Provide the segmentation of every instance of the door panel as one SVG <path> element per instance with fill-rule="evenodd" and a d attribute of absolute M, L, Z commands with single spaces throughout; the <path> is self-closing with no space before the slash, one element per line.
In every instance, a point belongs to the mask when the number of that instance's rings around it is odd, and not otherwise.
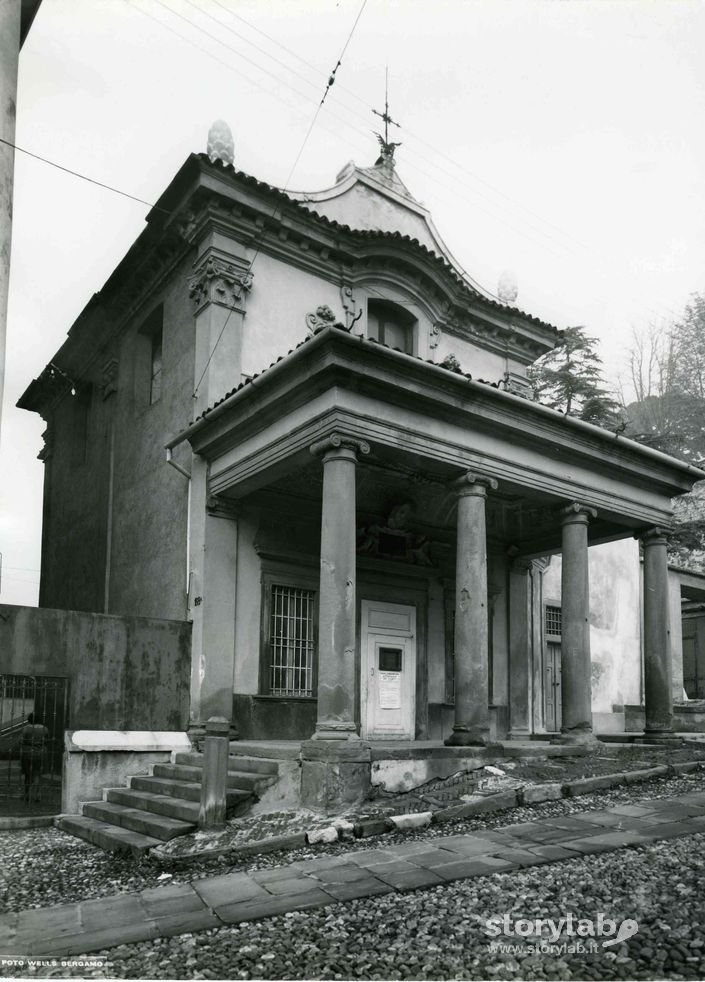
<path fill-rule="evenodd" d="M 413 739 L 415 724 L 415 608 L 397 605 L 362 602 L 361 652 L 362 656 L 361 703 L 362 736 L 369 739 Z"/>

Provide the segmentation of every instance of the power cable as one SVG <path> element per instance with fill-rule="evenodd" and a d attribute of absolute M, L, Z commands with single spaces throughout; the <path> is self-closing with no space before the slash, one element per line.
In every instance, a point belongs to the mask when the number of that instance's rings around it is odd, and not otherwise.
<path fill-rule="evenodd" d="M 287 189 L 320 113 L 328 93 L 335 81 L 336 73 L 340 65 L 368 1 L 364 0 L 334 68 L 329 77 L 327 84 L 320 102 L 316 109 L 298 152 L 290 169 L 284 186 L 282 190 L 285 194 Z M 205 365 L 202 373 L 194 389 L 193 398 L 197 397 L 198 389 L 207 371 L 211 361 L 226 329 L 232 313 L 235 309 L 234 305 L 229 308 L 226 319 Z M 252 273 L 256 261 L 259 255 L 267 233 L 267 223 L 265 222 L 252 259 L 249 265 L 249 272 Z M 273 222 L 281 207 L 278 203 L 269 216 L 269 222 Z"/>
<path fill-rule="evenodd" d="M 481 177 L 475 174 L 438 148 L 430 144 L 405 126 L 405 135 L 416 141 L 450 163 L 460 171 L 486 187 L 492 192 L 536 219 L 547 228 L 555 231 L 563 238 L 572 242 L 581 250 L 596 256 L 594 248 L 581 241 L 564 229 L 546 220 L 521 202 L 513 198 Z M 219 0 L 211 0 L 212 3 L 282 50 L 312 71 L 318 73 L 318 69 L 294 51 L 231 10 Z M 280 65 L 303 79 L 302 75 L 236 31 L 232 27 L 196 5 L 192 0 L 185 0 L 193 7 Z M 367 102 L 346 86 L 339 86 L 340 91 L 349 95 L 368 109 Z M 477 194 L 477 192 L 446 169 L 442 169 L 452 180 Z M 665 306 L 661 309 L 666 312 L 668 318 L 675 318 L 679 314 Z M 644 309 L 657 316 L 664 317 L 663 313 L 639 303 Z M 544 236 L 549 234 L 531 223 L 526 223 Z M 421 173 L 433 180 L 431 176 L 416 168 Z M 516 228 L 500 218 L 503 223 Z M 350 112 L 354 112 L 347 107 L 343 107 Z"/>
<path fill-rule="evenodd" d="M 148 206 L 151 209 L 155 209 L 165 214 L 171 214 L 171 212 L 136 196 L 121 190 L 57 163 L 47 158 L 25 149 L 7 140 L 0 138 L 0 143 L 4 144 L 17 151 L 73 176 L 110 191 L 134 201 Z"/>
<path fill-rule="evenodd" d="M 555 226 L 536 216 L 548 228 L 553 228 L 563 237 L 572 241 L 575 245 L 571 247 L 565 242 L 557 241 L 551 233 L 539 227 L 526 219 L 519 216 L 519 220 L 545 240 L 541 241 L 515 224 L 517 216 L 513 216 L 514 223 L 495 211 L 491 211 L 475 202 L 471 206 L 504 225 L 527 240 L 558 255 L 569 254 L 576 254 L 575 247 L 596 256 L 594 249 Z M 255 65 L 260 71 L 273 77 L 269 71 L 246 56 L 242 52 L 206 31 L 201 27 L 183 15 L 175 11 L 160 0 L 155 0 L 163 7 L 173 13 L 189 25 L 234 53 L 236 56 L 244 58 L 249 64 Z M 253 47 L 262 53 L 266 54 L 260 46 L 254 44 L 223 21 L 215 17 L 190 0 L 185 0 L 190 6 Z M 642 301 L 636 300 L 636 304 L 650 317 L 673 319 L 678 316 L 676 312 L 664 305 L 659 309 L 646 304 Z M 306 61 L 259 29 L 255 28 L 239 15 L 233 14 L 236 18 L 274 43 L 308 67 L 313 71 L 318 71 Z M 456 193 L 437 178 L 436 174 L 431 174 L 422 168 L 415 162 L 407 162 L 408 166 L 439 187 Z M 498 206 L 468 184 L 452 174 L 446 169 L 441 168 L 448 177 L 461 187 L 467 188 L 474 195 L 486 201 L 492 208 Z M 469 175 L 487 186 L 490 190 L 504 198 L 510 203 L 516 204 L 529 215 L 535 214 L 528 209 L 471 172 L 465 171 Z M 460 264 L 459 269 L 472 285 L 480 291 L 495 300 L 500 300 L 494 293 L 477 282 Z M 359 129 L 354 123 L 332 114 L 342 124 L 366 136 L 367 132 Z M 463 168 L 454 159 L 432 147 L 430 148 L 449 161 L 463 173 Z M 272 55 L 266 55 L 287 71 L 295 71 Z M 349 92 L 358 101 L 365 105 L 364 101 L 350 90 L 341 87 L 342 91 Z M 424 146 L 430 147 L 430 145 L 412 133 L 411 136 Z M 346 111 L 352 113 L 361 118 L 360 114 L 346 106 L 341 106 Z M 299 73 L 293 73 L 310 85 L 315 84 L 306 79 Z M 226 7 L 217 0 L 210 0 L 226 11 Z M 607 272 L 608 268 L 598 257 L 599 265 Z M 297 89 L 293 89 L 296 93 L 306 99 L 310 98 L 304 95 Z M 421 155 L 422 159 L 426 159 L 432 166 L 437 166 L 434 161 L 425 158 Z M 165 23 L 153 18 L 159 24 L 166 27 Z M 206 55 L 211 56 L 205 49 L 200 48 Z M 457 201 L 453 200 L 453 204 L 457 205 Z M 223 64 L 220 59 L 215 59 Z M 441 200 L 446 200 L 441 195 Z M 405 133 L 410 132 L 405 129 Z"/>

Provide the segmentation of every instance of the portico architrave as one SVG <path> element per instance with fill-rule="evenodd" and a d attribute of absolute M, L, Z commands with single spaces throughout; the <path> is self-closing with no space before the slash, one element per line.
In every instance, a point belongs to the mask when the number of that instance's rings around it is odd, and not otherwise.
<path fill-rule="evenodd" d="M 671 735 L 673 730 L 671 641 L 669 615 L 667 533 L 666 529 L 655 527 L 641 536 L 644 551 L 643 588 L 645 738 L 654 738 Z"/>
<path fill-rule="evenodd" d="M 577 742 L 587 742 L 594 739 L 592 724 L 592 697 L 589 612 L 588 527 L 591 518 L 596 518 L 596 511 L 578 502 L 574 502 L 561 511 L 562 539 L 561 599 L 562 613 L 561 674 L 561 703 L 562 717 L 561 734 L 564 739 Z"/>
<path fill-rule="evenodd" d="M 452 733 L 444 742 L 450 746 L 485 745 L 489 740 L 489 680 L 487 558 L 485 503 L 488 488 L 496 491 L 498 484 L 495 479 L 468 472 L 451 485 L 457 496 L 456 595 L 454 644 L 455 658 L 455 719 Z"/>

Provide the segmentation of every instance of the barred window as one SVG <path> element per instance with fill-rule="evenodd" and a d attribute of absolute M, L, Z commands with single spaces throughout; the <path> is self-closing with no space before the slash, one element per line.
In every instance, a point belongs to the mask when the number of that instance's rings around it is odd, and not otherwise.
<path fill-rule="evenodd" d="M 562 632 L 562 611 L 560 606 L 556 606 L 546 605 L 545 610 L 545 634 L 553 636 L 560 637 Z"/>
<path fill-rule="evenodd" d="M 271 588 L 270 630 L 269 643 L 269 693 L 276 696 L 299 697 L 311 697 L 314 693 L 315 621 L 315 591 L 295 587 L 273 584 Z"/>

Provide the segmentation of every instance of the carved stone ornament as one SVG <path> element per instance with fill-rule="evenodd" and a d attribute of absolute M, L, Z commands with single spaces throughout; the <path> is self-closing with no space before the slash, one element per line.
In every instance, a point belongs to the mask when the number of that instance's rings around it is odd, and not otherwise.
<path fill-rule="evenodd" d="M 105 363 L 102 370 L 101 383 L 101 392 L 103 400 L 107 399 L 109 396 L 117 391 L 118 370 L 119 364 L 118 359 L 113 357 Z"/>
<path fill-rule="evenodd" d="M 327 305 L 321 305 L 316 308 L 315 312 L 306 314 L 306 323 L 309 330 L 314 333 L 326 327 L 333 326 L 345 327 L 341 322 L 340 322 L 331 308 Z"/>
<path fill-rule="evenodd" d="M 569 505 L 559 509 L 559 513 L 562 519 L 563 524 L 574 522 L 587 524 L 589 520 L 597 518 L 597 510 L 592 507 L 584 505 L 577 501 L 572 501 Z"/>
<path fill-rule="evenodd" d="M 206 508 L 207 514 L 214 517 L 236 520 L 239 515 L 239 511 L 237 502 L 214 494 L 209 493 L 206 502 Z"/>
<path fill-rule="evenodd" d="M 430 327 L 429 336 L 429 349 L 436 349 L 441 339 L 442 332 L 442 328 L 439 323 L 435 323 Z"/>
<path fill-rule="evenodd" d="M 425 566 L 432 566 L 433 562 L 430 555 L 431 542 L 427 537 L 416 533 L 408 527 L 415 514 L 415 505 L 410 499 L 399 502 L 393 506 L 385 522 L 381 524 L 373 524 L 357 530 L 357 550 L 359 554 L 405 562 Z"/>
<path fill-rule="evenodd" d="M 353 292 L 353 288 L 349 285 L 343 285 L 341 288 L 341 296 L 345 319 L 345 323 L 348 330 L 360 319 L 363 313 L 363 308 L 361 307 L 357 311 Z"/>
<path fill-rule="evenodd" d="M 248 269 L 238 267 L 221 258 L 212 255 L 205 258 L 196 269 L 189 282 L 189 297 L 198 309 L 208 302 L 234 307 L 241 303 L 244 294 L 250 291 L 253 281 L 253 273 Z"/>

